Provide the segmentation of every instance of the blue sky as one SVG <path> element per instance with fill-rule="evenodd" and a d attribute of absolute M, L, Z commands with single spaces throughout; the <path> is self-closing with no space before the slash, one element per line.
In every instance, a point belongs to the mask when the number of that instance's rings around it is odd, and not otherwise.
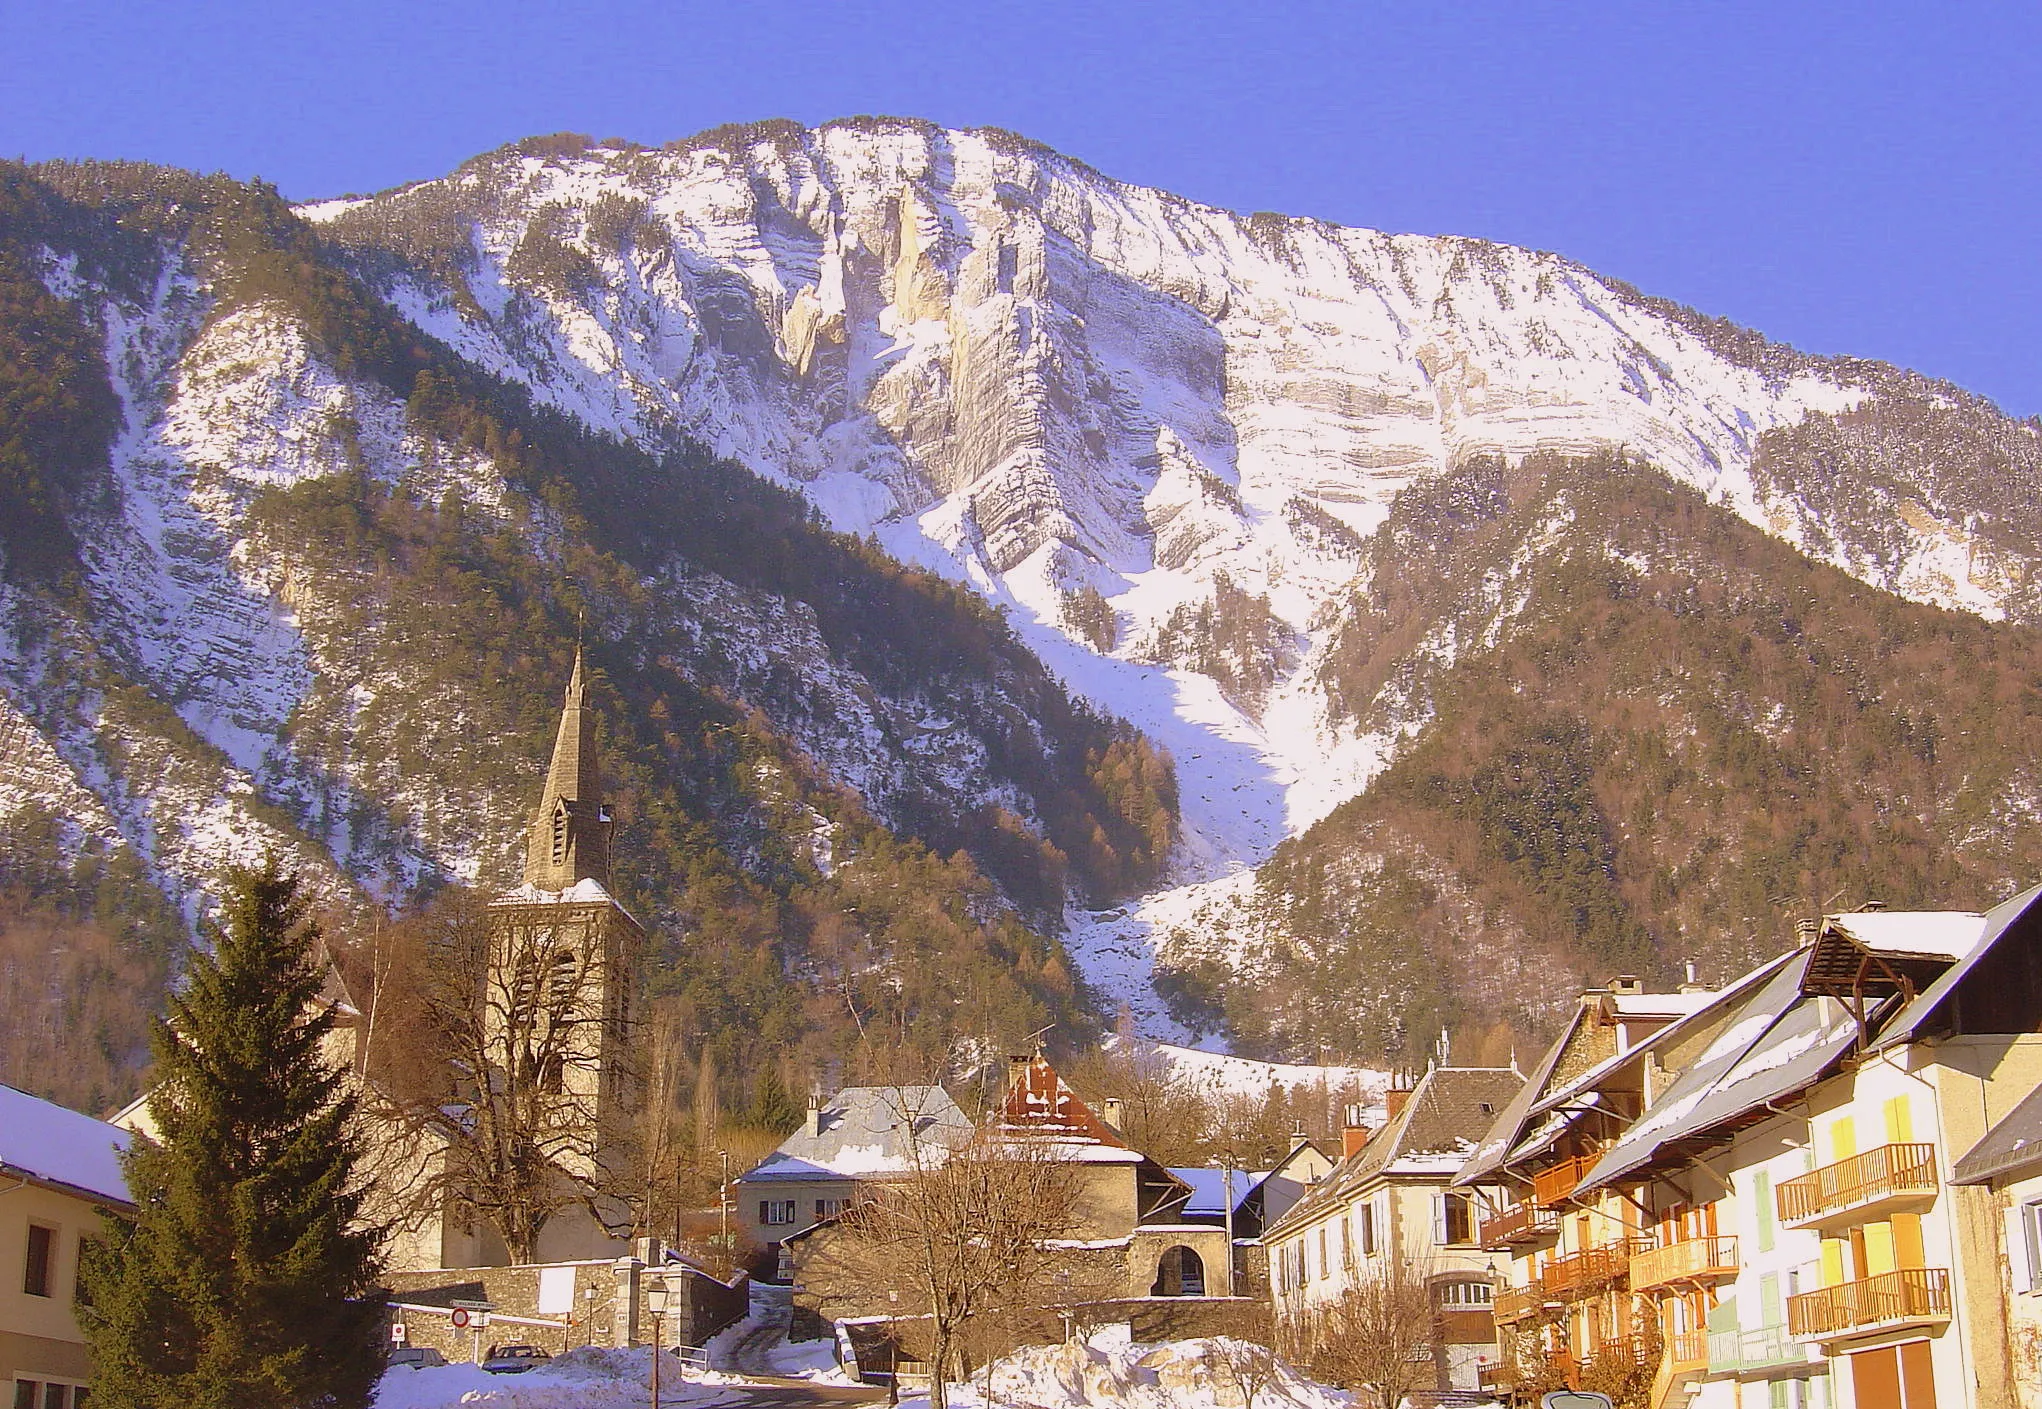
<path fill-rule="evenodd" d="M 884 113 L 1014 129 L 1125 178 L 1214 203 L 1403 231 L 1467 233 L 1546 249 L 1815 351 L 1885 358 L 1983 391 L 2017 414 L 2041 413 L 2042 5 L 1735 3 L 1120 3 L 751 3 L 244 3 L 238 0 L 114 4 L 0 0 L 8 51 L 0 87 L 0 152 L 40 157 L 123 156 L 266 177 L 295 198 L 371 190 L 443 172 L 474 153 L 535 132 L 572 131 L 658 143 L 724 122 Z"/>

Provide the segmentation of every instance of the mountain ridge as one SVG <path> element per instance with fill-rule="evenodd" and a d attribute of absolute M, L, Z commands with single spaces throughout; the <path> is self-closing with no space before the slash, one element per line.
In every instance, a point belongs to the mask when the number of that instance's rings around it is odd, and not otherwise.
<path fill-rule="evenodd" d="M 1366 794 L 1382 843 L 1305 846 L 1323 868 L 1401 865 L 1503 943 L 1548 923 L 1536 883 L 1505 900 L 1469 868 L 1496 867 L 1509 815 L 1479 812 L 1446 862 L 1411 839 L 1438 831 L 1425 805 L 1383 800 L 1463 679 L 1579 607 L 1536 587 L 1546 557 L 1570 551 L 1570 521 L 1523 519 L 1546 481 L 1670 482 L 1709 511 L 1669 510 L 1697 593 L 1721 588 L 1726 517 L 1844 575 L 1809 589 L 1824 601 L 1862 589 L 1967 612 L 2013 661 L 2042 610 L 2042 430 L 1956 388 L 1881 364 L 1801 353 L 1551 255 L 1460 237 L 1390 235 L 1303 218 L 1241 215 L 1107 178 L 1022 137 L 887 118 L 722 128 L 658 148 L 557 136 L 509 144 L 433 181 L 299 208 L 225 182 L 241 214 L 199 237 L 139 199 L 102 242 L 160 241 L 157 273 L 84 250 L 33 256 L 46 296 L 98 310 L 116 371 L 149 385 L 123 402 L 166 466 L 150 492 L 193 541 L 215 542 L 208 612 L 162 614 L 154 588 L 127 614 L 171 648 L 194 628 L 216 640 L 211 657 L 298 661 L 292 679 L 183 678 L 185 727 L 233 745 L 249 718 L 271 739 L 324 671 L 275 631 L 272 608 L 362 577 L 235 527 L 279 494 L 335 498 L 322 512 L 397 514 L 374 485 L 402 489 L 404 522 L 432 526 L 450 495 L 514 581 L 562 541 L 563 508 L 504 470 L 519 450 L 477 425 L 541 420 L 619 443 L 619 452 L 560 452 L 593 475 L 580 502 L 615 545 L 679 521 L 672 489 L 730 461 L 788 491 L 884 575 L 881 552 L 979 600 L 1068 693 L 1135 724 L 1158 750 L 1069 764 L 1121 875 L 1061 898 L 1090 836 L 994 765 L 1056 709 L 1039 690 L 1002 726 L 982 712 L 961 755 L 955 718 L 853 704 L 879 683 L 828 637 L 828 601 L 759 597 L 742 566 L 789 510 L 741 514 L 691 538 L 678 574 L 625 552 L 615 585 L 680 608 L 676 682 L 756 703 L 817 778 L 941 849 L 962 841 L 1044 934 L 1063 928 L 1070 962 L 1166 1036 L 1218 1023 L 1265 1055 L 1324 1035 L 1209 996 L 1232 975 L 1260 994 L 1281 966 L 1249 954 L 1297 940 L 1295 896 L 1264 888 L 1255 935 L 1239 944 L 1185 941 L 1183 920 L 1211 893 L 1238 897 L 1251 872 Z M 368 300 L 325 333 L 266 298 L 225 299 L 199 266 L 244 224 L 274 270 Z M 1621 846 L 1582 902 L 1643 940 L 1624 960 L 1664 970 L 1701 900 L 1640 900 Z M 1429 1009 L 1449 1027 L 1540 1029 L 1550 995 L 1520 972 L 1505 1002 L 1446 992 Z M 366 337 L 401 362 L 423 346 L 473 424 L 332 354 Z M 2014 809 L 2001 850 L 1977 869 L 1923 870 L 1921 882 L 1994 887 L 2035 858 L 2031 821 Z M 75 205 L 119 187 L 205 180 L 107 165 L 43 170 Z M 1533 947 L 1563 968 L 1601 961 L 1586 921 Z M 1913 773 L 1887 801 L 1934 818 L 1971 813 L 1910 794 L 1946 783 Z M 1852 639 L 1874 657 L 1921 627 L 1896 616 Z M 149 573 L 102 567 L 103 598 L 117 602 Z M 2021 710 L 2036 686 L 2014 668 L 1992 682 Z M 895 801 L 904 769 L 945 816 Z M 1587 703 L 1553 737 L 1602 738 Z M 1833 846 L 1874 847 L 1872 832 L 1815 828 Z M 1166 853 L 1175 890 L 1109 905 L 1159 881 Z M 1397 1055 L 1378 1024 L 1357 1056 Z M 324 706 L 334 740 L 357 707 Z M 2031 789 L 2000 760 L 1995 787 Z M 768 503 L 733 479 L 720 495 Z"/>

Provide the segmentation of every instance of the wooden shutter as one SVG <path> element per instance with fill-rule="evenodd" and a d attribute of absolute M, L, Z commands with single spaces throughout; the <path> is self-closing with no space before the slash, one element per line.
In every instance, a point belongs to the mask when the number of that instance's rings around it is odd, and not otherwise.
<path fill-rule="evenodd" d="M 1850 1356 L 1854 1409 L 1906 1409 L 1901 1394 L 1901 1381 L 1898 1358 L 1892 1347 L 1855 1353 Z"/>
<path fill-rule="evenodd" d="M 1936 1399 L 1930 1345 L 1928 1341 L 1909 1341 L 1897 1347 L 1901 1381 L 1905 1399 L 1905 1409 L 1935 1409 Z"/>

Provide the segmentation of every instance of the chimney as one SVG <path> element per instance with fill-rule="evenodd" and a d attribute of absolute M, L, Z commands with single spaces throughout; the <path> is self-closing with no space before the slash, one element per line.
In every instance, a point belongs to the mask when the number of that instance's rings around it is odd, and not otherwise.
<path fill-rule="evenodd" d="M 813 1138 L 819 1134 L 820 1124 L 820 1109 L 815 1099 L 811 1098 L 806 1113 L 804 1128 L 804 1132 L 808 1137 Z"/>
<path fill-rule="evenodd" d="M 1385 1092 L 1385 1102 L 1388 1118 L 1394 1121 L 1405 1108 L 1412 1094 L 1411 1087 L 1394 1087 Z"/>
<path fill-rule="evenodd" d="M 1698 981 L 1696 964 L 1691 960 L 1685 962 L 1684 971 L 1684 981 L 1678 991 L 1684 994 L 1707 992 L 1707 987 Z"/>
<path fill-rule="evenodd" d="M 1121 1098 L 1110 1097 L 1103 1100 L 1100 1113 L 1103 1123 L 1117 1134 L 1123 1132 L 1123 1102 Z"/>
<path fill-rule="evenodd" d="M 1633 996 L 1641 994 L 1643 990 L 1642 981 L 1634 975 L 1618 975 L 1609 981 L 1608 990 L 1612 995 Z"/>
<path fill-rule="evenodd" d="M 1026 1078 L 1032 1058 L 1025 1054 L 1009 1054 L 1008 1061 L 1007 1089 L 1011 1091 L 1022 1084 Z"/>

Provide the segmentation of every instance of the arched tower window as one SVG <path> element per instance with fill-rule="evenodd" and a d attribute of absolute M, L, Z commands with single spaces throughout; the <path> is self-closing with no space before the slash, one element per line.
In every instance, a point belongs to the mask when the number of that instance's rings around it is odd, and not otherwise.
<path fill-rule="evenodd" d="M 568 813 L 564 803 L 557 803 L 552 822 L 552 839 L 551 850 L 552 862 L 557 865 L 564 864 L 567 858 L 569 827 Z"/>

